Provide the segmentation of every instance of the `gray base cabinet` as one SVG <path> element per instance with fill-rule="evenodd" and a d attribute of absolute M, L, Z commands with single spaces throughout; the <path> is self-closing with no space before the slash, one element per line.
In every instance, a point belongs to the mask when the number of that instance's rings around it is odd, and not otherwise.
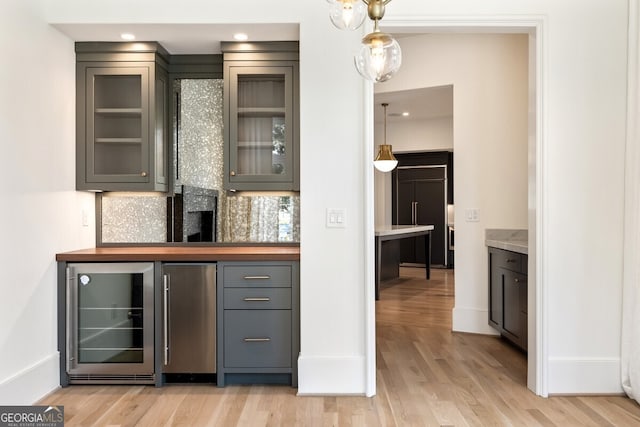
<path fill-rule="evenodd" d="M 285 382 L 297 387 L 297 361 L 299 350 L 299 271 L 297 262 L 220 262 L 218 266 L 218 308 L 217 313 L 218 347 L 217 385 L 221 387 L 228 383 Z"/>
<path fill-rule="evenodd" d="M 528 259 L 527 255 L 495 248 L 489 248 L 489 293 L 488 297 L 489 305 L 488 324 L 499 331 L 501 335 L 523 350 L 527 350 L 527 337 L 528 319 L 527 306 L 528 302 L 527 271 Z"/>

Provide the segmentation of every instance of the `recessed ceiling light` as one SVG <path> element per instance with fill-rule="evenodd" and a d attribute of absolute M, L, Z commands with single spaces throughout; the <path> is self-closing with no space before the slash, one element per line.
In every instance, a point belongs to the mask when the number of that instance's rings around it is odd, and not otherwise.
<path fill-rule="evenodd" d="M 404 117 L 406 117 L 410 115 L 410 113 L 408 112 L 403 112 L 402 115 Z"/>
<path fill-rule="evenodd" d="M 130 33 L 122 33 L 121 35 L 120 33 L 120 38 L 123 40 L 132 41 L 130 40 L 135 40 L 135 35 Z"/>
<path fill-rule="evenodd" d="M 248 40 L 248 35 L 245 33 L 237 33 L 233 35 L 234 40 L 240 41 L 244 41 Z"/>

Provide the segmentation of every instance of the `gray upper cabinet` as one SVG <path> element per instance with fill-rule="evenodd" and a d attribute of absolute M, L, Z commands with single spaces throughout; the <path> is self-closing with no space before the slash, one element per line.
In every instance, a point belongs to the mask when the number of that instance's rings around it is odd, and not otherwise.
<path fill-rule="evenodd" d="M 88 43 L 76 43 L 77 75 L 77 122 L 76 189 L 81 190 L 112 191 L 167 191 L 169 182 L 168 173 L 168 95 L 167 52 L 157 43 Z"/>
<path fill-rule="evenodd" d="M 299 147 L 298 42 L 239 43 L 223 42 L 222 47 L 224 62 L 224 86 L 225 160 L 224 187 L 231 190 L 299 190 Z"/>

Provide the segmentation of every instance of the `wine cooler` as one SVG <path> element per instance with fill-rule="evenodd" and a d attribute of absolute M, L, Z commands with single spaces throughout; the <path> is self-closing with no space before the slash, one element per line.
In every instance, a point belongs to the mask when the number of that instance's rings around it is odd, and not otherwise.
<path fill-rule="evenodd" d="M 152 262 L 140 263 L 76 263 L 67 265 L 67 332 L 66 336 L 67 352 L 66 368 L 70 383 L 154 383 L 154 325 L 153 300 L 154 266 Z"/>

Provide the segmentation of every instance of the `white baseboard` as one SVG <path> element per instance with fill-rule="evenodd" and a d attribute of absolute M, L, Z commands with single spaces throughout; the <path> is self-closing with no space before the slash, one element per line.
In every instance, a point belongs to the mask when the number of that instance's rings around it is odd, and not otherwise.
<path fill-rule="evenodd" d="M 574 394 L 578 395 L 593 394 L 617 394 L 624 393 L 621 384 L 620 358 L 549 358 L 548 394 Z"/>
<path fill-rule="evenodd" d="M 31 405 L 33 404 L 60 386 L 59 369 L 59 353 L 57 352 L 26 368 L 5 380 L 0 383 L 0 402 L 4 405 Z"/>
<path fill-rule="evenodd" d="M 456 332 L 461 332 L 482 334 L 489 335 L 500 335 L 497 331 L 488 325 L 488 311 L 472 308 L 462 308 L 454 307 L 452 314 L 452 329 Z"/>
<path fill-rule="evenodd" d="M 362 396 L 366 394 L 365 365 L 365 360 L 363 356 L 347 357 L 338 357 L 314 356 L 308 357 L 301 355 L 298 360 L 298 395 L 302 396 L 323 395 L 355 395 Z"/>

